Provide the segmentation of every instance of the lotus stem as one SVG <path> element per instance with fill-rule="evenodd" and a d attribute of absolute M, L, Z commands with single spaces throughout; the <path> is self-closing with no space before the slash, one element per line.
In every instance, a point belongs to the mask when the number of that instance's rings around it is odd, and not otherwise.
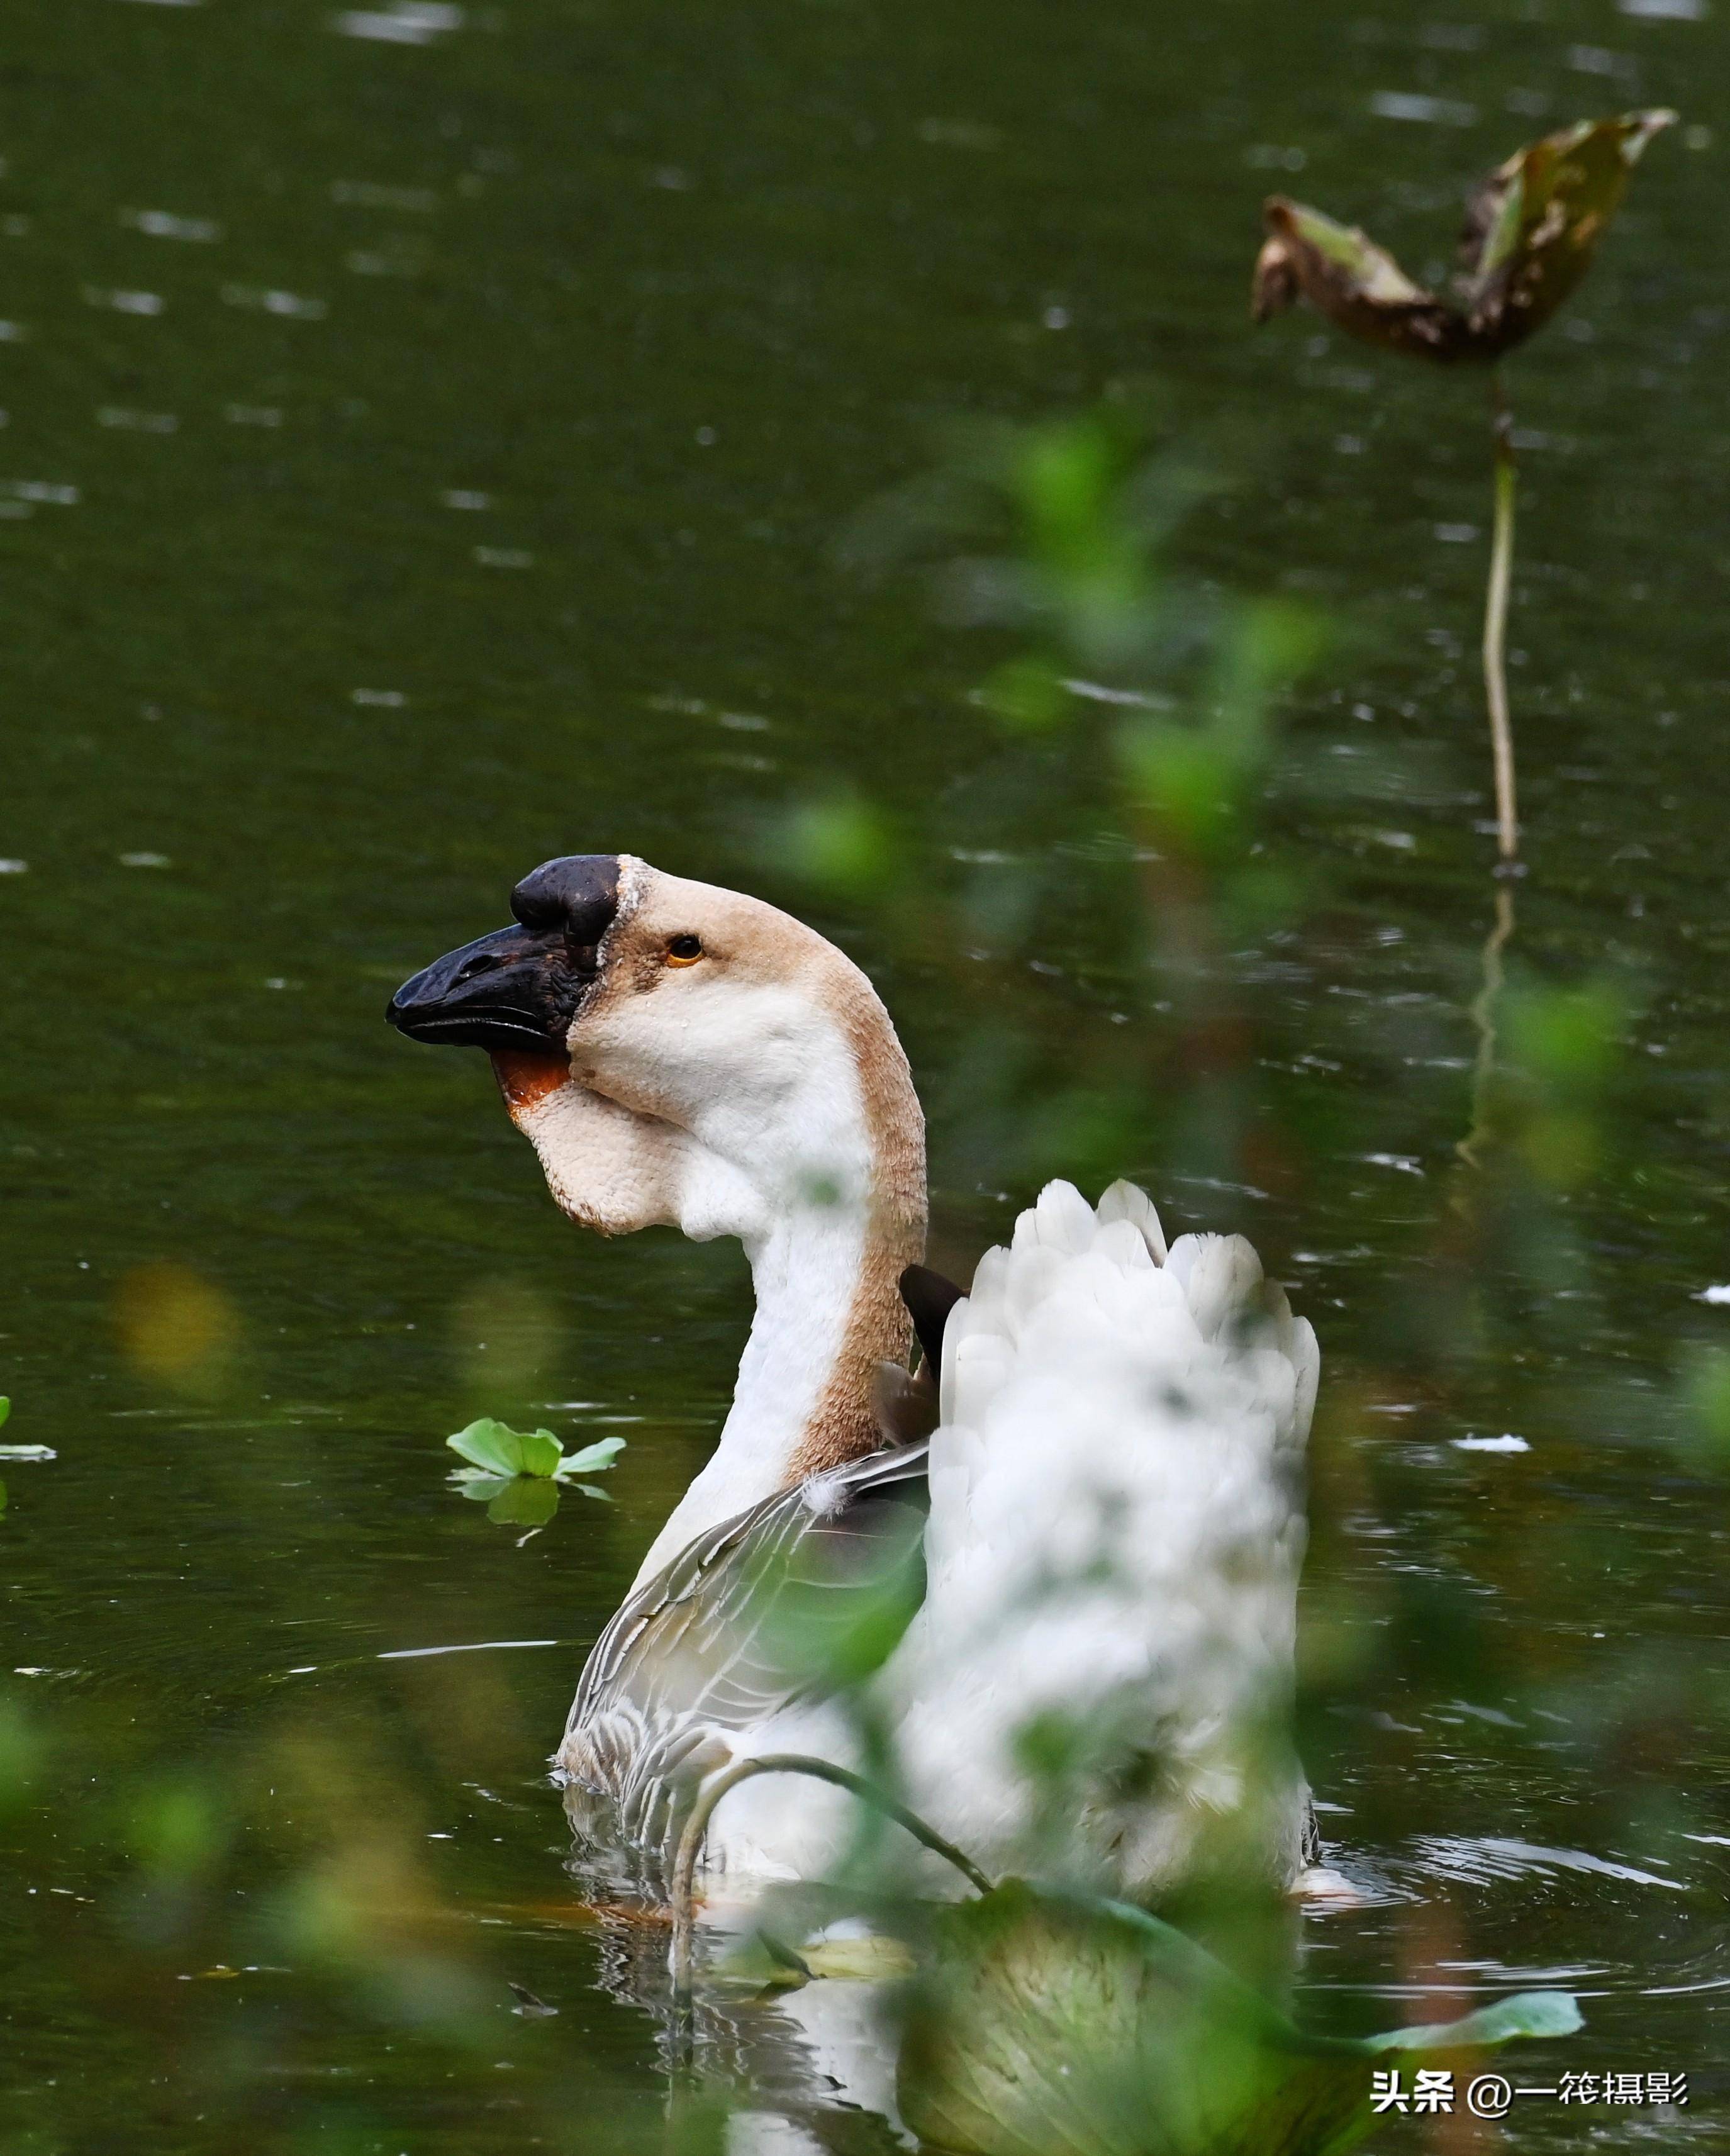
<path fill-rule="evenodd" d="M 1482 653 L 1493 754 L 1500 864 L 1502 873 L 1510 872 L 1519 857 L 1514 754 L 1506 677 L 1505 649 L 1513 552 L 1517 472 L 1512 437 L 1512 416 L 1499 372 L 1491 377 L 1494 453 L 1494 516 L 1492 547 L 1486 603 Z"/>
<path fill-rule="evenodd" d="M 993 1892 L 993 1882 L 964 1853 L 932 1829 L 918 1815 L 851 1770 L 808 1754 L 766 1754 L 741 1761 L 716 1777 L 700 1794 L 681 1836 L 675 1859 L 671 1889 L 673 1925 L 671 1964 L 675 2005 L 686 2008 L 690 1994 L 696 1870 L 712 1814 L 722 1798 L 747 1779 L 769 1773 L 798 1773 L 845 1789 L 902 1826 L 921 1843 L 957 1868 L 983 1896 Z"/>

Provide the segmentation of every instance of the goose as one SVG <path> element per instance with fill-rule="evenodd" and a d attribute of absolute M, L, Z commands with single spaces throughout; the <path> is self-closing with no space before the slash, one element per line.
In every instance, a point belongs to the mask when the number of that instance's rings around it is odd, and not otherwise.
<path fill-rule="evenodd" d="M 580 1827 L 630 1853 L 662 1881 L 693 1809 L 719 1790 L 701 1851 L 706 1892 L 831 1877 L 856 1818 L 845 1790 L 783 1773 L 739 1775 L 744 1763 L 800 1755 L 847 1769 L 867 1763 L 868 1728 L 888 1734 L 903 1797 L 932 1829 L 998 1874 L 1049 1858 L 1056 1832 L 1070 1866 L 1117 1896 L 1150 1903 L 1221 1861 L 1296 1892 L 1327 1891 L 1307 1786 L 1281 1727 L 1292 1689 L 1305 1448 L 1319 1370 L 1316 1339 L 1241 1237 L 1187 1234 L 1168 1245 L 1151 1200 L 1122 1181 L 1091 1205 L 1069 1183 L 1051 1183 L 959 1291 L 923 1267 L 927 1201 L 923 1115 L 891 1017 L 865 973 L 816 931 L 758 898 L 683 878 L 626 854 L 562 856 L 537 866 L 511 893 L 511 923 L 440 957 L 397 991 L 388 1019 L 413 1040 L 485 1050 L 506 1106 L 567 1217 L 606 1237 L 669 1224 L 696 1240 L 737 1237 L 749 1260 L 756 1310 L 716 1446 L 652 1541 L 627 1597 L 589 1653 L 553 1767 Z M 890 1578 L 902 1583 L 911 1617 L 860 1697 L 821 1651 Z"/>

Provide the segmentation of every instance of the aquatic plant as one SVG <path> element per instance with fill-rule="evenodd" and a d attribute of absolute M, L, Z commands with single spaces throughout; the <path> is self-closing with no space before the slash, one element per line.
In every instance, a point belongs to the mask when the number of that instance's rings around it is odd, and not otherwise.
<path fill-rule="evenodd" d="M 447 1446 L 470 1464 L 449 1476 L 467 1499 L 488 1503 L 489 1517 L 503 1525 L 543 1526 L 557 1512 L 561 1486 L 574 1482 L 583 1495 L 611 1502 L 604 1489 L 577 1478 L 609 1469 L 625 1446 L 625 1440 L 610 1436 L 567 1455 L 556 1435 L 543 1429 L 524 1434 L 493 1418 L 480 1418 L 446 1440 Z"/>
<path fill-rule="evenodd" d="M 1495 519 L 1482 636 L 1482 656 L 1491 736 L 1501 866 L 1512 870 L 1519 850 L 1513 744 L 1506 680 L 1505 649 L 1514 543 L 1517 475 L 1512 417 L 1498 362 L 1544 325 L 1581 281 L 1646 144 L 1678 116 L 1657 108 L 1567 126 L 1520 149 L 1481 181 L 1468 203 L 1455 299 L 1444 298 L 1417 284 L 1363 232 L 1279 195 L 1263 206 L 1266 237 L 1255 268 L 1251 312 L 1260 323 L 1305 300 L 1349 335 L 1391 350 L 1445 364 L 1473 362 L 1491 367 Z"/>

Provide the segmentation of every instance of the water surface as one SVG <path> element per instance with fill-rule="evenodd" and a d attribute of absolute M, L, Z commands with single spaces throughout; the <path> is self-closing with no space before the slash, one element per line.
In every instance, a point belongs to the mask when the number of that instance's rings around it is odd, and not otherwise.
<path fill-rule="evenodd" d="M 578 1909 L 544 1766 L 583 1654 L 719 1422 L 747 1312 L 736 1250 L 581 1238 L 556 1214 L 477 1058 L 423 1055 L 380 1023 L 391 985 L 498 921 L 515 878 L 551 853 L 618 848 L 793 904 L 870 968 L 899 1022 L 932 1115 L 933 1250 L 961 1269 L 1070 1151 L 1012 1147 L 992 1075 L 1073 1032 L 1080 1081 L 1106 1004 L 1157 1045 L 1152 992 L 1091 971 L 1087 893 L 1033 929 L 1037 973 L 801 884 L 774 837 L 782 809 L 841 776 L 909 821 L 938 881 L 996 737 L 969 693 L 989 656 L 897 581 L 868 586 L 836 565 L 835 539 L 862 504 L 926 466 L 944 414 L 1036 417 L 1156 382 L 1171 431 L 1229 477 L 1182 542 L 1198 572 L 1325 610 L 1337 640 L 1287 717 L 1290 757 L 1268 817 L 1325 894 L 1289 942 L 1236 955 L 1277 1039 L 1255 1081 L 1301 1145 L 1280 1176 L 1209 1177 L 1152 1089 L 1124 1157 L 1178 1224 L 1245 1225 L 1322 1334 L 1305 1744 L 1328 1830 L 1367 1903 L 1308 1928 L 1298 2005 L 1317 2024 L 1357 2030 L 1537 1981 L 1579 1991 L 1589 2032 L 1529 2077 L 1574 2066 L 1691 2071 L 1687 2112 L 1517 2107 L 1509 2149 L 1712 2146 L 1729 1962 L 1724 1495 L 1679 1452 L 1674 1371 L 1730 1314 L 1695 1298 L 1727 1271 L 1722 602 L 1728 551 L 1722 146 L 1730 21 L 1564 0 L 1449 12 L 955 3 L 326 8 L 307 0 L 22 0 L 0 64 L 0 601 L 7 662 L 0 926 L 12 989 L 0 1081 L 0 1374 L 16 1438 L 59 1456 L 12 1470 L 0 1543 L 7 1699 L 49 1747 L 34 1800 L 4 1817 L 4 2152 L 581 2149 L 654 2146 L 665 2091 L 639 1933 Z M 1514 370 L 1527 485 L 1512 655 L 1532 873 L 1520 893 L 1522 963 L 1555 982 L 1613 974 L 1629 999 L 1602 1160 L 1503 1270 L 1427 1317 L 1467 1122 L 1476 949 L 1488 924 L 1486 761 L 1471 659 L 1486 509 L 1481 384 L 1350 351 L 1310 316 L 1252 335 L 1245 300 L 1261 194 L 1290 187 L 1370 226 L 1421 271 L 1444 252 L 1466 183 L 1544 123 L 1644 100 L 1681 105 L 1577 304 Z M 522 1540 L 446 1489 L 439 1440 L 480 1409 L 630 1440 L 613 1488 Z M 751 2102 L 810 2107 L 809 2055 L 770 2017 L 737 2036 Z M 837 2112 L 823 2146 L 886 2145 Z M 511 1980 L 560 2010 L 513 2016 Z"/>

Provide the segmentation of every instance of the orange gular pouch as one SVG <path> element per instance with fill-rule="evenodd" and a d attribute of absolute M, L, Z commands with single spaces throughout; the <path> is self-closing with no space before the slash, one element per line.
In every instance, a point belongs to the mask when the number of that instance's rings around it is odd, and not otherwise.
<path fill-rule="evenodd" d="M 572 1080 L 568 1056 L 557 1053 L 513 1050 L 490 1050 L 490 1060 L 505 1103 L 515 1120 L 531 1111 L 548 1096 Z"/>

